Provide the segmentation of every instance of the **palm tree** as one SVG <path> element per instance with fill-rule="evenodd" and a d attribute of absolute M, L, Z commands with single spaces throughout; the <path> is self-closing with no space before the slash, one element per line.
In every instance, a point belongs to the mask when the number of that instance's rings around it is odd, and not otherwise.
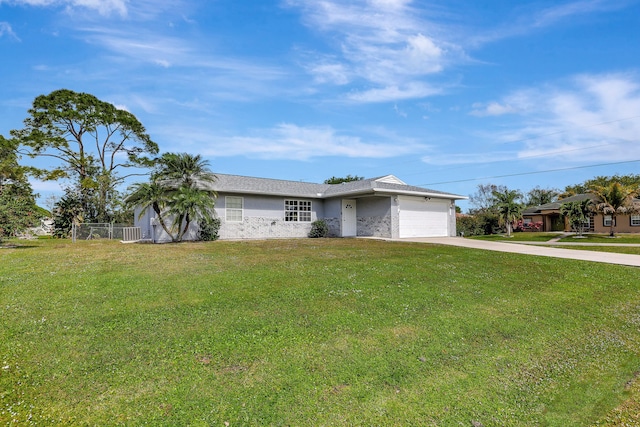
<path fill-rule="evenodd" d="M 592 200 L 588 198 L 586 199 L 563 203 L 560 207 L 560 213 L 566 217 L 571 225 L 577 232 L 579 237 L 582 237 L 585 224 L 590 217 L 590 215 L 593 204 Z"/>
<path fill-rule="evenodd" d="M 523 204 L 519 203 L 518 200 L 523 196 L 518 190 L 509 190 L 505 188 L 503 191 L 493 191 L 492 194 L 494 200 L 494 206 L 497 210 L 499 217 L 499 224 L 505 226 L 507 231 L 507 236 L 511 237 L 512 223 L 522 217 Z"/>
<path fill-rule="evenodd" d="M 174 217 L 173 227 L 178 229 L 177 241 L 181 241 L 188 229 L 192 221 L 210 221 L 213 217 L 215 201 L 210 192 L 201 190 L 193 187 L 181 186 L 178 190 L 174 192 L 169 209 L 167 213 Z"/>
<path fill-rule="evenodd" d="M 132 193 L 126 199 L 129 205 L 140 205 L 143 211 L 152 208 L 164 230 L 171 238 L 173 242 L 181 242 L 192 221 L 201 219 L 205 221 L 211 219 L 214 213 L 214 206 L 217 195 L 211 186 L 217 177 L 208 169 L 208 162 L 199 155 L 192 155 L 185 153 L 166 153 L 157 160 L 156 170 L 152 174 L 150 183 L 134 185 Z M 172 224 L 170 228 L 166 225 L 166 217 L 172 217 Z"/>
<path fill-rule="evenodd" d="M 167 226 L 162 215 L 166 205 L 169 201 L 167 189 L 153 181 L 148 183 L 140 183 L 134 184 L 131 188 L 131 192 L 125 199 L 126 204 L 130 207 L 140 206 L 141 210 L 139 217 L 142 217 L 147 209 L 151 207 L 164 231 L 175 241 L 174 237 L 170 230 Z"/>
<path fill-rule="evenodd" d="M 210 172 L 208 161 L 204 160 L 200 155 L 193 155 L 186 153 L 165 153 L 159 160 L 159 167 L 152 178 L 156 180 L 166 181 L 171 185 L 175 185 L 177 189 L 181 186 L 196 187 L 206 190 L 214 182 L 216 178 L 214 174 Z"/>
<path fill-rule="evenodd" d="M 613 182 L 607 185 L 594 185 L 590 187 L 589 192 L 597 196 L 599 200 L 597 201 L 595 206 L 596 210 L 604 215 L 611 215 L 610 236 L 613 237 L 615 232 L 616 219 L 616 215 L 635 212 L 637 208 L 634 204 L 634 199 L 638 194 L 639 190 L 637 186 L 628 185 L 624 185 L 618 182 Z"/>

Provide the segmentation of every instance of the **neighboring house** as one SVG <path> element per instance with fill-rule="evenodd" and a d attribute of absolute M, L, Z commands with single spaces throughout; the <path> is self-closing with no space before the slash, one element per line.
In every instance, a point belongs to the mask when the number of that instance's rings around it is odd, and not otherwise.
<path fill-rule="evenodd" d="M 578 194 L 558 201 L 534 207 L 530 207 L 524 210 L 522 215 L 525 230 L 528 224 L 535 223 L 542 223 L 542 228 L 538 231 L 572 231 L 569 222 L 564 216 L 560 214 L 560 206 L 564 203 L 575 201 L 581 201 L 586 199 L 590 199 L 597 203 L 597 197 L 592 194 Z M 617 214 L 615 220 L 615 231 L 618 233 L 640 233 L 640 214 Z M 604 215 L 600 212 L 593 212 L 592 216 L 589 220 L 585 227 L 585 232 L 604 233 L 609 233 L 612 219 L 612 215 Z M 640 203 L 640 200 L 636 199 L 636 203 Z"/>
<path fill-rule="evenodd" d="M 221 174 L 216 174 L 217 179 L 212 186 L 218 194 L 215 207 L 216 214 L 221 221 L 219 235 L 221 239 L 252 239 L 308 237 L 313 221 L 324 219 L 328 225 L 330 236 L 337 237 L 368 236 L 390 238 L 456 236 L 455 201 L 468 198 L 462 196 L 408 185 L 393 175 L 338 184 L 321 184 Z M 136 226 L 141 227 L 142 238 L 157 241 L 171 240 L 157 223 L 153 210 L 147 210 L 141 217 L 138 209 L 136 215 Z M 185 240 L 194 240 L 197 235 L 197 225 L 193 225 L 185 236 Z"/>

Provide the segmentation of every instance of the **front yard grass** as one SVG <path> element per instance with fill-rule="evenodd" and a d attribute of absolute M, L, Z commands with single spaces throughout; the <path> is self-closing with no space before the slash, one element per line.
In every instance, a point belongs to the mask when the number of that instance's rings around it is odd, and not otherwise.
<path fill-rule="evenodd" d="M 616 233 L 614 237 L 611 237 L 607 234 L 600 234 L 586 233 L 581 237 L 577 237 L 574 235 L 565 237 L 559 240 L 562 242 L 568 242 L 572 243 L 576 242 L 581 243 L 616 244 L 640 244 L 640 234 L 622 234 Z"/>
<path fill-rule="evenodd" d="M 468 237 L 472 239 L 495 241 L 510 241 L 517 242 L 521 241 L 526 242 L 530 241 L 533 242 L 545 242 L 557 237 L 561 236 L 561 233 L 553 232 L 513 232 L 509 238 L 506 234 L 500 234 L 484 235 L 474 236 Z"/>
<path fill-rule="evenodd" d="M 423 244 L 351 239 L 303 239 L 241 242 L 188 243 L 177 245 L 127 245 L 106 241 L 70 242 L 53 240 L 19 243 L 20 247 L 0 249 L 0 425 L 285 425 L 308 426 L 334 425 L 551 426 L 618 425 L 633 419 L 638 407 L 640 358 L 640 287 L 637 268 Z"/>
<path fill-rule="evenodd" d="M 601 252 L 606 252 L 637 255 L 640 255 L 640 247 L 618 246 L 599 246 L 589 245 L 585 246 L 571 245 L 550 245 L 550 247 L 562 248 L 563 249 L 581 250 Z"/>

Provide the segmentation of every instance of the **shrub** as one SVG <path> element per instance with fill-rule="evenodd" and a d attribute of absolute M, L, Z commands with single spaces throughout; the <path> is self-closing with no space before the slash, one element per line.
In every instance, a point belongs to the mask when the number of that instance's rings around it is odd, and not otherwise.
<path fill-rule="evenodd" d="M 309 238 L 323 238 L 328 236 L 329 230 L 327 223 L 323 220 L 317 220 L 312 223 L 312 227 L 309 233 Z"/>
<path fill-rule="evenodd" d="M 457 230 L 458 234 L 463 234 L 464 236 L 485 235 L 498 233 L 500 229 L 497 215 L 485 212 L 483 213 L 478 213 L 474 215 L 468 215 L 457 218 Z"/>
<path fill-rule="evenodd" d="M 203 241 L 216 241 L 219 237 L 219 230 L 221 223 L 220 218 L 212 218 L 207 220 L 203 219 L 199 222 L 198 240 Z"/>

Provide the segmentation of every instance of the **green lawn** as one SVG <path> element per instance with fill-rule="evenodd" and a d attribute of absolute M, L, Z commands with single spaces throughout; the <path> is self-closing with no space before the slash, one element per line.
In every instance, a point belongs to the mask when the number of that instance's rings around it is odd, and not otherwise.
<path fill-rule="evenodd" d="M 480 240 L 511 241 L 517 242 L 522 241 L 545 242 L 559 236 L 561 233 L 532 232 L 531 232 L 513 232 L 509 238 L 506 234 L 483 235 L 477 236 L 472 236 L 468 238 Z"/>
<path fill-rule="evenodd" d="M 601 252 L 621 253 L 624 254 L 640 255 L 640 247 L 616 246 L 596 246 L 590 245 L 586 246 L 570 245 L 550 245 L 551 247 L 555 247 L 564 249 L 583 250 Z"/>
<path fill-rule="evenodd" d="M 305 239 L 241 242 L 188 243 L 177 245 L 127 245 L 105 241 L 77 242 L 47 240 L 24 243 L 16 249 L 0 249 L 0 425 L 239 425 L 336 426 L 342 425 L 531 426 L 638 425 L 640 353 L 640 285 L 636 268 L 441 246 L 353 239 Z"/>
<path fill-rule="evenodd" d="M 613 237 L 611 237 L 607 234 L 594 234 L 586 233 L 582 237 L 570 236 L 563 238 L 559 241 L 566 242 L 591 243 L 614 244 L 640 244 L 640 234 L 617 234 Z"/>

